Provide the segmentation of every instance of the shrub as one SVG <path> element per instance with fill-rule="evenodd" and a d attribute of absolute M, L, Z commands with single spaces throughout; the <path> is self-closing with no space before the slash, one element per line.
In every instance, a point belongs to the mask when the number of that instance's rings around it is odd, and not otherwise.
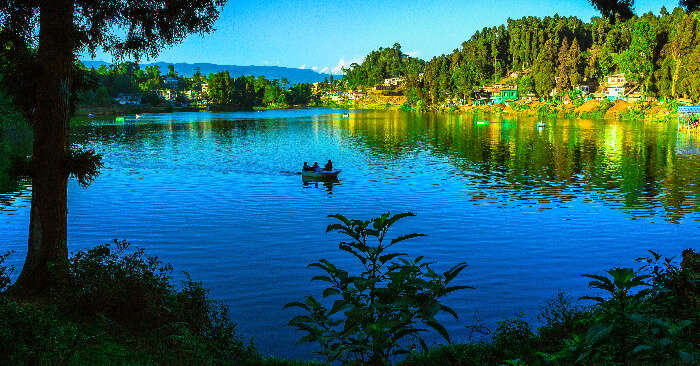
<path fill-rule="evenodd" d="M 76 325 L 68 322 L 59 322 L 55 309 L 45 309 L 37 305 L 21 304 L 4 296 L 0 296 L 0 342 L 1 346 L 0 359 L 0 364 L 7 365 L 40 365 L 61 364 L 69 359 L 76 347 L 87 342 L 89 338 L 80 334 Z"/>
<path fill-rule="evenodd" d="M 0 293 L 4 292 L 11 283 L 11 274 L 15 271 L 15 267 L 11 265 L 6 265 L 5 262 L 8 257 L 14 253 L 11 251 L 9 251 L 4 254 L 0 255 Z"/>
<path fill-rule="evenodd" d="M 536 338 L 529 323 L 524 318 L 524 314 L 516 314 L 515 317 L 507 319 L 498 323 L 498 326 L 494 332 L 493 341 L 494 346 L 502 353 L 503 358 L 508 359 L 521 357 L 525 355 L 529 355 L 532 351 Z"/>
<path fill-rule="evenodd" d="M 379 217 L 364 221 L 349 219 L 339 214 L 328 216 L 340 221 L 327 227 L 327 232 L 336 231 L 350 238 L 349 242 L 340 242 L 339 248 L 357 258 L 364 270 L 355 276 L 324 259 L 308 265 L 322 270 L 326 273 L 311 279 L 328 282 L 330 286 L 323 291 L 323 296 L 336 298 L 329 310 L 311 295 L 303 302 L 288 303 L 285 307 L 299 307 L 309 314 L 293 317 L 289 324 L 307 333 L 299 342 L 317 342 L 322 347 L 319 353 L 326 356 L 328 360 L 377 365 L 387 365 L 391 357 L 414 350 L 417 342 L 426 350 L 428 349 L 420 335 L 429 327 L 437 331 L 449 342 L 449 335 L 443 326 L 435 320 L 435 314 L 444 311 L 458 318 L 453 310 L 439 302 L 440 298 L 454 291 L 472 287 L 466 286 L 447 286 L 466 267 L 465 263 L 457 264 L 442 274 L 437 274 L 421 256 L 411 260 L 405 253 L 396 252 L 388 253 L 388 249 L 403 241 L 424 235 L 415 233 L 398 236 L 387 243 L 384 238 L 392 225 L 400 219 L 414 215 L 410 212 L 392 216 L 387 212 Z"/>
<path fill-rule="evenodd" d="M 76 252 L 69 260 L 70 281 L 62 286 L 55 297 L 62 311 L 87 316 L 93 316 L 99 313 L 116 322 L 134 330 L 149 330 L 160 327 L 172 319 L 167 306 L 174 291 L 170 281 L 172 266 L 161 262 L 158 258 L 145 256 L 143 248 L 129 251 L 129 242 L 115 240 L 110 244 L 100 245 L 89 250 Z"/>

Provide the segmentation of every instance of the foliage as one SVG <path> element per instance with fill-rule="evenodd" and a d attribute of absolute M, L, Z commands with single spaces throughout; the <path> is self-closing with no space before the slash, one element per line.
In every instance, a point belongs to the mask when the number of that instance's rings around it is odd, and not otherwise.
<path fill-rule="evenodd" d="M 381 365 L 388 364 L 390 357 L 408 352 L 420 344 L 425 351 L 428 349 L 421 335 L 429 326 L 450 342 L 447 330 L 434 317 L 440 312 L 446 312 L 457 318 L 457 314 L 450 308 L 440 303 L 440 298 L 456 290 L 473 288 L 468 286 L 447 286 L 466 266 L 465 262 L 455 265 L 442 274 L 437 274 L 422 257 L 411 259 L 404 253 L 386 251 L 398 243 L 424 235 L 414 233 L 402 235 L 388 241 L 385 237 L 392 225 L 400 219 L 414 215 L 410 212 L 393 215 L 386 213 L 379 217 L 368 220 L 349 219 L 339 214 L 329 216 L 340 222 L 327 226 L 327 232 L 335 231 L 347 236 L 350 241 L 340 243 L 339 248 L 355 257 L 361 263 L 363 271 L 358 275 L 353 275 L 324 259 L 308 265 L 323 270 L 326 274 L 315 276 L 311 280 L 328 282 L 329 286 L 323 292 L 323 297 L 336 298 L 329 310 L 321 302 L 310 296 L 303 302 L 291 302 L 285 307 L 297 307 L 306 311 L 308 315 L 297 315 L 289 324 L 307 333 L 299 342 L 317 342 L 322 348 L 320 352 L 331 361 L 341 360 L 366 364 Z"/>
<path fill-rule="evenodd" d="M 633 3 L 634 5 L 634 0 L 589 0 L 591 4 L 599 10 L 603 16 L 614 22 L 617 18 L 623 20 L 630 18 L 634 16 L 632 9 Z"/>
<path fill-rule="evenodd" d="M 10 277 L 16 268 L 12 265 L 6 265 L 5 262 L 9 256 L 14 252 L 9 251 L 0 255 L 0 293 L 4 292 L 10 284 L 12 279 Z"/>
<path fill-rule="evenodd" d="M 361 64 L 352 63 L 349 68 L 343 70 L 345 75 L 343 79 L 351 88 L 365 86 L 373 86 L 382 82 L 387 78 L 401 77 L 407 74 L 419 74 L 423 67 L 424 61 L 404 54 L 401 49 L 401 45 L 397 43 L 390 48 L 380 48 L 371 52 L 366 56 Z"/>
<path fill-rule="evenodd" d="M 700 256 L 689 249 L 683 252 L 683 260 L 679 267 L 673 258 L 665 258 L 650 250 L 650 256 L 637 259 L 643 264 L 638 271 L 628 268 L 614 268 L 601 275 L 584 275 L 592 280 L 590 286 L 608 295 L 583 297 L 595 301 L 594 306 L 584 308 L 575 306 L 567 295 L 560 292 L 546 304 L 538 319 L 542 324 L 535 333 L 526 321 L 519 316 L 500 322 L 491 343 L 458 344 L 434 348 L 426 352 L 411 354 L 403 364 L 412 366 L 425 365 L 502 365 L 506 364 L 551 365 L 695 365 L 700 357 L 697 325 L 699 320 L 698 281 L 700 270 Z"/>
<path fill-rule="evenodd" d="M 548 16 L 540 18 L 531 16 L 518 19 L 508 19 L 507 24 L 482 29 L 476 32 L 457 49 L 450 53 L 434 57 L 425 64 L 422 81 L 418 87 L 426 90 L 424 101 L 437 106 L 447 99 L 466 96 L 479 86 L 501 81 L 504 76 L 516 77 L 521 97 L 534 91 L 541 97 L 548 98 L 556 83 L 555 76 L 560 80 L 557 90 L 560 94 L 578 86 L 581 82 L 602 81 L 605 76 L 624 71 L 654 97 L 682 97 L 700 101 L 700 63 L 696 62 L 700 53 L 700 30 L 696 16 L 677 7 L 671 14 L 662 9 L 659 15 L 651 13 L 616 22 L 629 2 L 621 1 L 599 1 L 601 5 L 612 10 L 606 10 L 607 18 L 594 17 L 586 24 L 576 17 Z"/>
<path fill-rule="evenodd" d="M 527 354 L 535 343 L 536 337 L 531 327 L 524 318 L 523 314 L 516 314 L 515 317 L 499 322 L 493 336 L 493 343 L 496 348 L 503 351 L 502 358 L 518 358 L 518 356 Z"/>
<path fill-rule="evenodd" d="M 85 188 L 96 179 L 99 174 L 100 169 L 104 166 L 102 162 L 102 155 L 98 154 L 92 149 L 82 149 L 75 147 L 69 151 L 69 155 L 67 159 L 67 169 L 71 177 L 75 178 L 78 181 L 79 185 Z"/>

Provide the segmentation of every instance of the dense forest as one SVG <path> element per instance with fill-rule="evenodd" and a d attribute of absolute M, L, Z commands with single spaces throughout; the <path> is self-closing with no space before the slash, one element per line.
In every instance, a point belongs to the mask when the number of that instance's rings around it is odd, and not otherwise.
<path fill-rule="evenodd" d="M 450 53 L 434 57 L 425 64 L 400 53 L 400 46 L 371 52 L 360 65 L 353 64 L 345 77 L 350 87 L 375 85 L 383 78 L 402 76 L 406 78 L 409 103 L 436 104 L 451 98 L 469 98 L 477 87 L 497 82 L 504 82 L 517 85 L 521 95 L 532 93 L 548 98 L 553 90 L 560 95 L 570 92 L 583 83 L 596 85 L 605 76 L 620 72 L 637 85 L 637 90 L 651 97 L 700 99 L 700 11 L 688 12 L 679 7 L 670 12 L 662 7 L 657 15 L 650 12 L 637 17 L 633 16 L 626 20 L 597 17 L 586 23 L 576 17 L 550 16 L 542 18 L 532 16 L 514 20 L 509 18 L 506 24 L 480 30 Z"/>
<path fill-rule="evenodd" d="M 190 77 L 178 75 L 174 70 L 173 64 L 169 66 L 169 72 L 162 76 L 158 66 L 151 65 L 141 69 L 138 63 L 125 62 L 88 69 L 79 64 L 79 69 L 89 84 L 93 87 L 79 93 L 77 103 L 87 105 L 108 105 L 114 102 L 115 98 L 123 94 L 140 94 L 142 103 L 154 105 L 165 103 L 159 91 L 171 88 L 175 97 L 172 102 L 183 104 L 189 102 L 185 92 L 189 92 L 190 98 L 206 99 L 209 104 L 221 105 L 241 109 L 249 109 L 256 106 L 266 106 L 278 104 L 296 105 L 309 103 L 311 99 L 311 84 L 290 85 L 286 79 L 269 80 L 262 76 L 243 76 L 233 77 L 226 71 L 204 75 L 196 69 L 194 74 Z M 168 77 L 177 81 L 177 85 L 166 85 L 164 80 Z"/>

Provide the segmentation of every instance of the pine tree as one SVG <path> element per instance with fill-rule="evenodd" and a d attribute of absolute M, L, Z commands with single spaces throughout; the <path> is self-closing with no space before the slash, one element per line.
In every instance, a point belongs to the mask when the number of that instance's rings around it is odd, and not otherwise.
<path fill-rule="evenodd" d="M 569 81 L 572 88 L 576 88 L 580 84 L 581 80 L 581 76 L 580 72 L 581 66 L 581 50 L 578 42 L 575 37 L 569 50 Z"/>
<path fill-rule="evenodd" d="M 569 46 L 568 39 L 564 37 L 562 44 L 559 50 L 558 59 L 558 69 L 556 82 L 557 92 L 559 94 L 561 94 L 569 90 L 570 90 L 571 85 L 569 81 L 570 64 L 569 59 Z"/>

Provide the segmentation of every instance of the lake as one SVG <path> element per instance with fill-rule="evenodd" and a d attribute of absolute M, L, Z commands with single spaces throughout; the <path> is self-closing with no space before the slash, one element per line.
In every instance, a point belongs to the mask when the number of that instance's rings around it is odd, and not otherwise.
<path fill-rule="evenodd" d="M 611 121 L 549 119 L 545 128 L 537 128 L 535 119 L 500 116 L 478 116 L 491 122 L 480 126 L 472 114 L 421 114 L 393 111 L 353 111 L 343 119 L 344 110 L 312 109 L 256 112 L 151 114 L 121 123 L 93 121 L 73 128 L 73 141 L 104 154 L 105 169 L 87 190 L 69 181 L 68 219 L 69 250 L 75 251 L 122 238 L 203 281 L 214 297 L 228 304 L 242 334 L 266 354 L 308 359 L 315 345 L 294 345 L 300 334 L 285 324 L 297 313 L 281 306 L 309 295 L 320 296 L 321 284 L 308 281 L 316 272 L 305 265 L 324 257 L 341 266 L 357 268 L 350 257 L 336 248 L 341 236 L 325 232 L 329 214 L 340 213 L 353 218 L 371 218 L 387 211 L 417 213 L 396 225 L 393 234 L 417 232 L 429 235 L 401 244 L 410 255 L 425 255 L 439 271 L 464 260 L 470 265 L 454 283 L 477 287 L 452 294 L 445 301 L 460 314 L 460 321 L 443 318 L 453 340 L 465 340 L 471 335 L 467 326 L 479 323 L 494 329 L 497 321 L 519 312 L 534 321 L 543 303 L 561 289 L 576 297 L 589 293 L 583 273 L 599 273 L 614 266 L 637 266 L 634 259 L 653 249 L 671 257 L 700 242 L 700 136 L 681 135 L 674 125 Z M 16 251 L 9 261 L 21 268 L 26 251 L 31 186 L 22 181 L 0 193 L 0 233 L 4 247 Z M 298 173 L 303 161 L 324 163 L 329 158 L 342 172 L 337 183 L 305 182 Z"/>

